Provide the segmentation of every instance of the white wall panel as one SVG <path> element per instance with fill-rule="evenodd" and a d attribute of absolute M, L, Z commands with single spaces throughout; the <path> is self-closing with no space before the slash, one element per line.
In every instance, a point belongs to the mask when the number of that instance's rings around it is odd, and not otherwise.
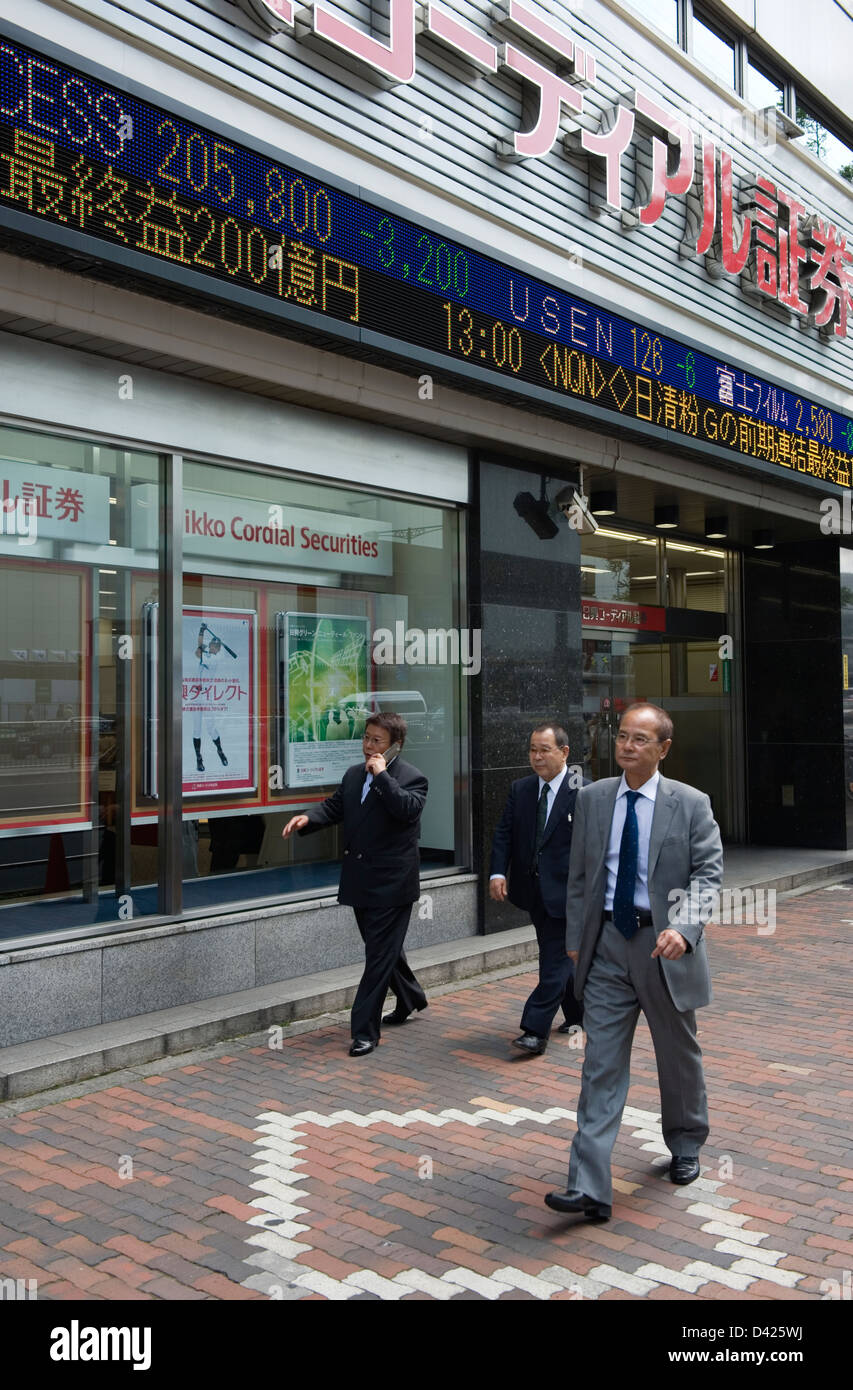
<path fill-rule="evenodd" d="M 0 334 L 0 409 L 22 419 L 90 434 L 93 430 L 119 441 L 140 441 L 148 450 L 160 448 L 256 463 L 428 498 L 465 502 L 469 491 L 467 450 L 424 437 L 387 429 L 356 419 L 314 411 L 199 382 L 8 334 Z M 133 399 L 120 399 L 118 377 L 130 370 L 133 384 Z"/>

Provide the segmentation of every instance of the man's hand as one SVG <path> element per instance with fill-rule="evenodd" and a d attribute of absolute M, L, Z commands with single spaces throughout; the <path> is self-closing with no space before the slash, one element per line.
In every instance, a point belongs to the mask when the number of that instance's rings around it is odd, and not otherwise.
<path fill-rule="evenodd" d="M 370 772 L 375 776 L 386 770 L 386 763 L 384 758 L 381 754 L 375 753 L 368 758 L 365 767 L 365 772 Z"/>
<path fill-rule="evenodd" d="M 299 830 L 308 825 L 309 819 L 306 814 L 300 814 L 291 818 L 282 830 L 282 837 L 286 839 L 290 837 L 294 832 Z"/>
<path fill-rule="evenodd" d="M 567 951 L 566 954 L 576 965 L 579 953 L 576 951 Z"/>
<path fill-rule="evenodd" d="M 502 902 L 506 900 L 507 894 L 507 881 L 505 877 L 499 876 L 490 879 L 489 886 L 489 892 L 491 899 L 497 902 Z"/>
<path fill-rule="evenodd" d="M 669 928 L 658 934 L 655 950 L 651 953 L 652 958 L 662 956 L 667 959 L 674 960 L 679 958 L 687 951 L 687 943 L 684 937 L 675 929 Z"/>

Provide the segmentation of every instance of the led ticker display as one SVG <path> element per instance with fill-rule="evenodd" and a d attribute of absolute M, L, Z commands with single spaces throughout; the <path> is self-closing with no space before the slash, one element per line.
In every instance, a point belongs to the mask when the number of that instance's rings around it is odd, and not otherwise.
<path fill-rule="evenodd" d="M 0 224 L 50 242 L 50 225 L 63 228 L 62 247 L 84 246 L 91 259 L 92 237 L 104 262 L 180 282 L 198 296 L 200 282 L 211 298 L 234 300 L 239 287 L 242 304 L 336 339 L 410 359 L 425 349 L 475 385 L 519 392 L 532 387 L 553 405 L 603 413 L 602 426 L 620 418 L 642 433 L 665 431 L 674 447 L 696 444 L 850 487 L 853 419 L 610 311 L 356 195 L 57 61 L 4 39 L 0 44 Z"/>

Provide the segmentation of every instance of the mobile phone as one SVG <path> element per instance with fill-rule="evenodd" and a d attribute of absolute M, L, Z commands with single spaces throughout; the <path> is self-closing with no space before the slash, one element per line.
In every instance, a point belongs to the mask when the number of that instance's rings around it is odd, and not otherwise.
<path fill-rule="evenodd" d="M 387 766 L 390 761 L 400 753 L 401 744 L 394 742 L 384 752 L 379 755 L 383 757 Z M 376 756 L 373 752 L 369 757 Z M 369 758 L 365 760 L 370 761 Z"/>

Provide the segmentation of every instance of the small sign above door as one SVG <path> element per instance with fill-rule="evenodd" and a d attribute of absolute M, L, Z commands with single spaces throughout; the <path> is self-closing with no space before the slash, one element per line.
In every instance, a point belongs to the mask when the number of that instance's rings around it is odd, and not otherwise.
<path fill-rule="evenodd" d="M 617 629 L 656 631 L 663 632 L 665 628 L 665 609 L 662 607 L 619 602 L 603 602 L 595 600 L 582 600 L 582 624 L 590 626 Z"/>

